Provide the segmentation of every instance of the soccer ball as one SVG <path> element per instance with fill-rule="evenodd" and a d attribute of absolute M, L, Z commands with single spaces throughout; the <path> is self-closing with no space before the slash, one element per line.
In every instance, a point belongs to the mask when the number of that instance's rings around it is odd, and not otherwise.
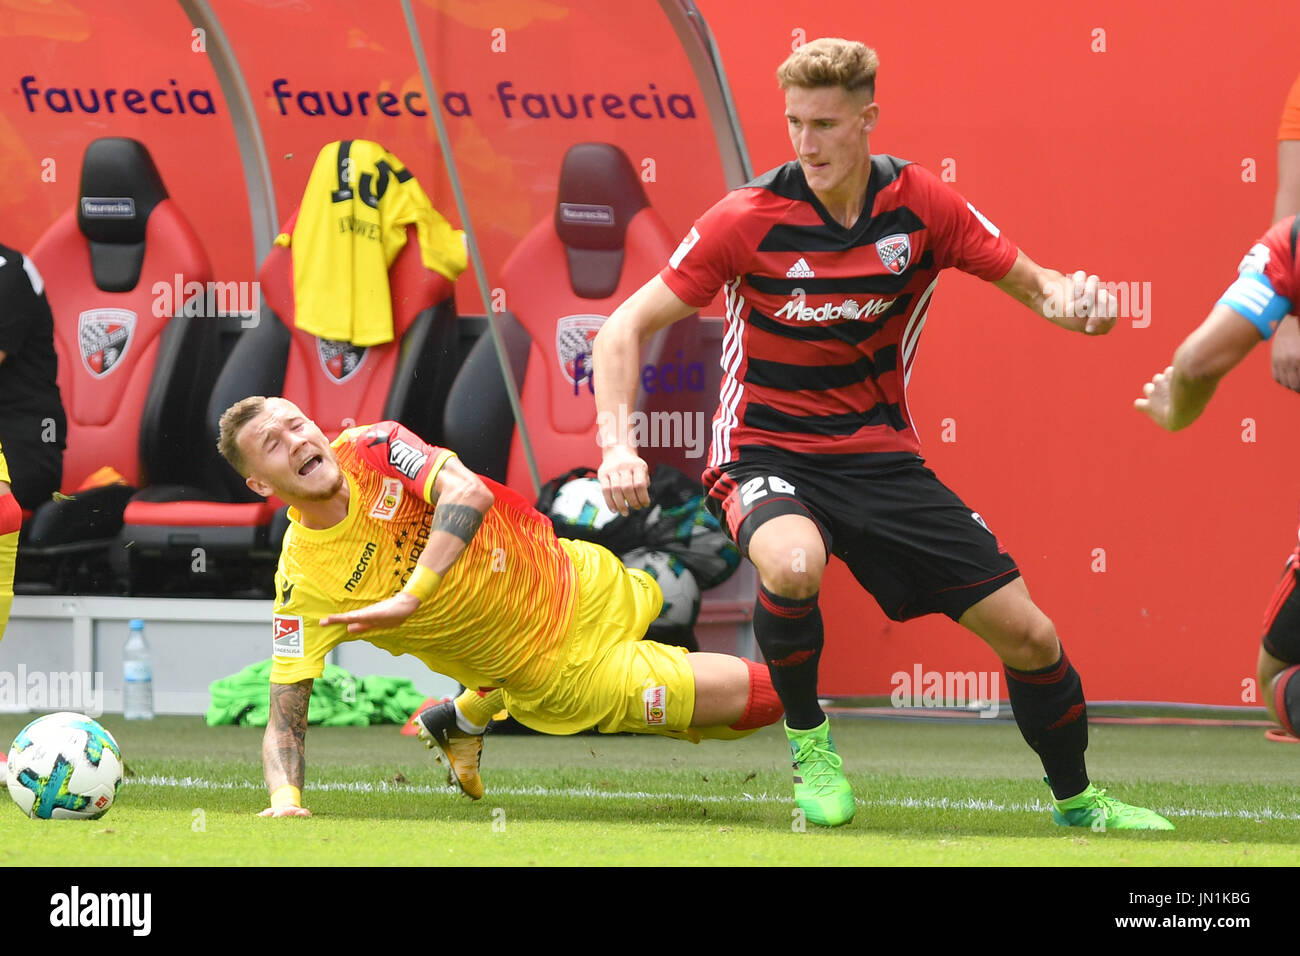
<path fill-rule="evenodd" d="M 694 576 L 679 558 L 665 552 L 638 548 L 624 555 L 621 559 L 626 567 L 644 570 L 655 578 L 663 594 L 663 607 L 656 621 L 684 628 L 692 628 L 697 618 L 701 604 L 701 593 Z"/>
<path fill-rule="evenodd" d="M 595 477 L 575 478 L 564 484 L 558 491 L 548 513 L 556 522 L 599 530 L 619 515 L 605 504 L 600 481 Z"/>
<path fill-rule="evenodd" d="M 8 792 L 24 813 L 35 819 L 95 819 L 104 815 L 112 805 L 123 777 L 120 748 L 114 738 L 96 721 L 80 713 L 62 712 L 40 717 L 26 726 L 18 735 L 9 751 L 6 778 Z"/>

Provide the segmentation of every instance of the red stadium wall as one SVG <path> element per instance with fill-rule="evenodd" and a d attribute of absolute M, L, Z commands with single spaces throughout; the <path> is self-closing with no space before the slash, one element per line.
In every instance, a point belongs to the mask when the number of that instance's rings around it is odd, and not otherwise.
<path fill-rule="evenodd" d="M 1299 404 L 1270 378 L 1263 348 L 1223 385 L 1207 415 L 1188 432 L 1166 436 L 1131 409 L 1131 401 L 1232 278 L 1238 259 L 1268 224 L 1276 178 L 1275 130 L 1284 95 L 1299 69 L 1300 6 L 1282 2 L 1258 4 L 1227 24 L 1222 6 L 1202 0 L 1180 5 L 1177 18 L 1109 0 L 1073 10 L 1021 2 L 990 10 L 954 2 L 877 9 L 845 3 L 813 17 L 775 0 L 699 0 L 721 50 L 756 171 L 790 157 L 773 70 L 797 39 L 830 33 L 864 39 L 879 50 L 881 122 L 871 146 L 949 173 L 952 183 L 1036 260 L 1063 270 L 1084 268 L 1142 291 L 1143 318 L 1125 318 L 1108 338 L 1088 340 L 1040 321 L 989 286 L 953 273 L 938 288 L 908 396 L 931 466 L 980 512 L 1019 561 L 1036 600 L 1054 620 L 1092 698 L 1240 703 L 1254 664 L 1262 612 L 1293 540 L 1299 486 L 1289 467 Z M 700 92 L 655 3 L 415 3 L 440 91 L 461 94 L 444 111 L 491 282 L 512 246 L 551 209 L 560 156 L 576 140 L 612 139 L 653 176 L 646 189 L 671 228 L 681 234 L 724 187 Z M 178 4 L 152 0 L 106 11 L 99 3 L 53 0 L 0 10 L 0 240 L 27 250 L 74 199 L 82 151 L 98 135 L 132 135 L 148 144 L 175 199 L 196 227 L 220 280 L 252 280 L 257 266 L 231 112 Z M 251 92 L 267 149 L 280 220 L 296 205 L 319 146 L 333 138 L 364 137 L 383 141 L 419 176 L 435 205 L 459 223 L 398 6 L 314 2 L 309 14 L 292 5 L 213 0 Z M 994 655 L 945 619 L 890 624 L 838 564 L 832 566 L 822 596 L 828 636 L 821 681 L 826 694 L 888 693 L 896 671 L 994 669 Z M 528 116 L 521 98 L 526 92 L 593 94 L 591 116 Z M 472 281 L 459 283 L 461 310 L 482 311 Z M 642 119 L 629 110 L 635 94 L 642 106 L 675 104 Z M 142 113 L 124 108 L 124 89 L 143 91 Z M 102 99 L 109 87 L 120 91 L 111 115 Z"/>

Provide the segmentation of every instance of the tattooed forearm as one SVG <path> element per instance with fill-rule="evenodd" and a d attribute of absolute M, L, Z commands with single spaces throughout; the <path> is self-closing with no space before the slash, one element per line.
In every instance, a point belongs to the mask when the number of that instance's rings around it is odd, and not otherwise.
<path fill-rule="evenodd" d="M 484 515 L 474 508 L 467 505 L 446 503 L 438 506 L 435 511 L 432 531 L 443 531 L 451 534 L 468 544 L 478 530 Z"/>
<path fill-rule="evenodd" d="M 286 784 L 302 789 L 305 771 L 305 735 L 312 680 L 306 680 L 293 684 L 272 684 L 270 692 L 270 714 L 263 744 L 264 771 L 268 788 L 274 790 Z"/>

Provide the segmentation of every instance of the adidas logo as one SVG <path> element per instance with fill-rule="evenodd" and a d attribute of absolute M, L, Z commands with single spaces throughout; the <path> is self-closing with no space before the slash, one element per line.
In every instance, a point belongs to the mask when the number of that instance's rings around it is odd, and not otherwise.
<path fill-rule="evenodd" d="M 792 267 L 786 273 L 787 278 L 811 278 L 815 276 L 814 272 L 809 266 L 804 258 L 800 257 Z"/>

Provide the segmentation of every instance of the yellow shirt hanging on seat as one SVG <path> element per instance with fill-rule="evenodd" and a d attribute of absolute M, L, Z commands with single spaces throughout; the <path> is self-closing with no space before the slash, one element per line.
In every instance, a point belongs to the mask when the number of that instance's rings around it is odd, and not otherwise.
<path fill-rule="evenodd" d="M 296 327 L 319 337 L 365 347 L 393 341 L 394 331 L 388 269 L 406 242 L 406 225 L 415 224 L 424 266 L 453 281 L 467 268 L 467 256 L 463 231 L 456 230 L 435 210 L 417 180 L 394 155 L 372 141 L 354 140 L 329 143 L 319 153 L 305 189 L 292 235 L 281 233 L 275 242 L 292 248 Z"/>

